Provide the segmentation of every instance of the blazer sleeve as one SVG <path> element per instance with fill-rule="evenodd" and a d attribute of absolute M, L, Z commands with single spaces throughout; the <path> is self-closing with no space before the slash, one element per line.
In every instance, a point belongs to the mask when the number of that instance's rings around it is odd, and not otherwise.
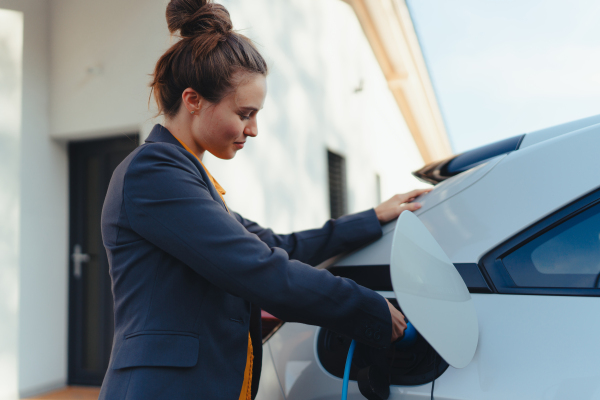
<path fill-rule="evenodd" d="M 124 208 L 130 226 L 141 236 L 170 255 L 178 259 L 217 287 L 234 295 L 248 300 L 282 320 L 322 326 L 347 335 L 366 344 L 377 347 L 389 345 L 391 338 L 391 318 L 386 301 L 382 296 L 347 279 L 334 276 L 326 270 L 318 270 L 296 260 L 291 260 L 283 249 L 270 247 L 249 231 L 213 199 L 194 162 L 173 145 L 149 144 L 141 149 L 130 164 L 125 175 L 123 193 Z"/>
<path fill-rule="evenodd" d="M 250 232 L 255 234 L 270 247 L 278 247 L 286 251 L 291 258 L 312 265 L 316 265 L 335 255 L 354 249 L 381 237 L 382 233 L 381 226 L 376 216 L 374 208 L 366 211 L 329 220 L 321 228 L 302 231 L 284 235 L 276 234 L 270 229 L 264 228 L 254 222 L 244 218 L 240 214 L 234 213 L 237 220 Z"/>

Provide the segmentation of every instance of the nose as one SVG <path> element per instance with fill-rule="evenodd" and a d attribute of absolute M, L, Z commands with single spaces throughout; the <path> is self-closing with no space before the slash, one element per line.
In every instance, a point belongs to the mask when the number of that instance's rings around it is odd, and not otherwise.
<path fill-rule="evenodd" d="M 245 136 L 256 137 L 258 133 L 258 131 L 257 124 L 255 119 L 252 119 L 249 124 L 245 127 L 243 132 Z"/>

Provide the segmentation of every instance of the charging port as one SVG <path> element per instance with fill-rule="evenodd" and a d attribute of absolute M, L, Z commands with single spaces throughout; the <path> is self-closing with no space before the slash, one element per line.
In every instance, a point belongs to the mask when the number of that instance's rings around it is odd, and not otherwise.
<path fill-rule="evenodd" d="M 413 345 L 406 347 L 391 346 L 387 351 L 387 361 L 390 366 L 390 385 L 412 386 L 429 383 L 441 375 L 449 366 L 417 331 L 416 339 Z M 317 351 L 320 362 L 327 372 L 342 379 L 347 355 L 352 340 L 347 337 L 326 329 L 321 329 L 317 343 Z M 357 346 L 350 372 L 350 379 L 357 381 L 358 371 L 373 364 L 372 357 L 366 346 Z M 392 304 L 398 308 L 396 301 L 389 299 Z"/>

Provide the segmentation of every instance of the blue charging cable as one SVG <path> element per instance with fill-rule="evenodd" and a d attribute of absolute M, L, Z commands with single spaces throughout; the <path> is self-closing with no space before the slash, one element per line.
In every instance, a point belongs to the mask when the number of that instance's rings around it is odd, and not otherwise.
<path fill-rule="evenodd" d="M 352 340 L 348 353 L 344 371 L 343 382 L 342 395 L 341 400 L 347 400 L 347 396 L 350 372 L 353 356 L 355 350 L 356 344 L 355 340 Z M 394 344 L 398 348 L 403 348 L 411 346 L 415 342 L 417 337 L 417 333 L 415 329 L 410 322 L 407 321 L 407 328 L 405 329 L 403 337 Z"/>
<path fill-rule="evenodd" d="M 347 400 L 347 395 L 349 380 L 350 371 L 354 352 L 356 345 L 355 340 L 352 340 L 348 353 L 344 372 L 343 381 L 342 395 L 341 400 Z"/>

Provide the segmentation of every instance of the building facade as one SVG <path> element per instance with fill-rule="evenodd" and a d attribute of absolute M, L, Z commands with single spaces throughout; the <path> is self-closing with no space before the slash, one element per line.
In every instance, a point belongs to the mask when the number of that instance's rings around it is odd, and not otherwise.
<path fill-rule="evenodd" d="M 0 235 L 0 400 L 11 400 L 48 391 L 72 383 L 92 383 L 96 376 L 85 371 L 103 365 L 111 323 L 110 286 L 99 240 L 98 219 L 107 180 L 120 157 L 145 139 L 154 124 L 162 122 L 149 98 L 149 77 L 159 57 L 175 39 L 169 36 L 164 18 L 166 0 L 0 0 Z M 206 165 L 228 192 L 225 199 L 233 210 L 277 231 L 285 232 L 318 226 L 333 214 L 364 210 L 395 193 L 422 186 L 409 174 L 427 162 L 451 155 L 448 140 L 404 0 L 224 0 L 223 4 L 230 10 L 235 28 L 254 40 L 269 64 L 268 93 L 264 109 L 259 115 L 259 134 L 230 162 L 206 156 Z"/>

